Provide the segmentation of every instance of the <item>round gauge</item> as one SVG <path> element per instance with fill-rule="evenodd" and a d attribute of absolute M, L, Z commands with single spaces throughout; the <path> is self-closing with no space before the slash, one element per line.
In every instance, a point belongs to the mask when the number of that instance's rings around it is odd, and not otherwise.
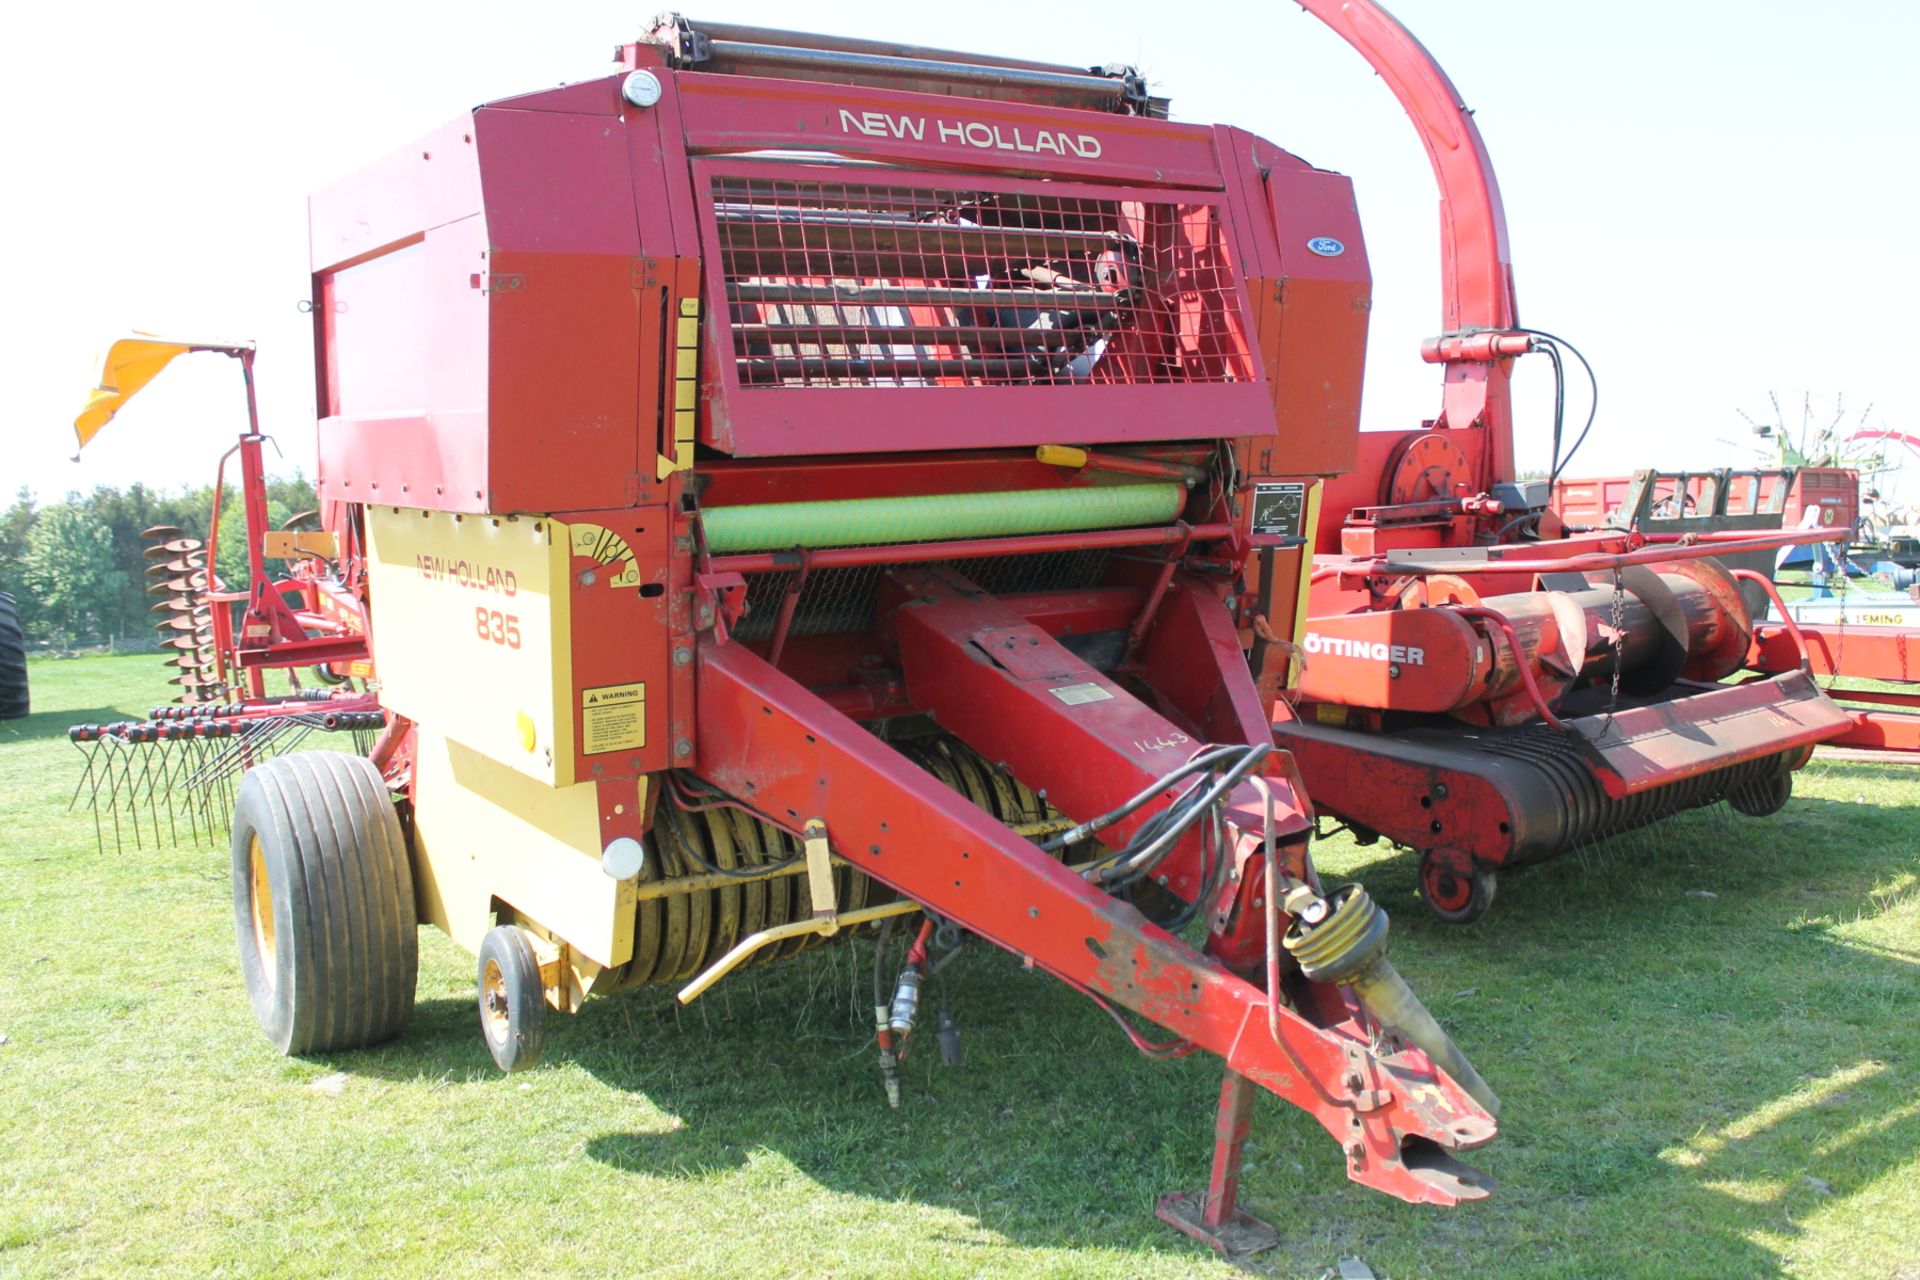
<path fill-rule="evenodd" d="M 637 70 L 627 75 L 623 81 L 621 90 L 624 100 L 636 108 L 647 108 L 657 104 L 662 94 L 661 82 L 651 71 Z"/>

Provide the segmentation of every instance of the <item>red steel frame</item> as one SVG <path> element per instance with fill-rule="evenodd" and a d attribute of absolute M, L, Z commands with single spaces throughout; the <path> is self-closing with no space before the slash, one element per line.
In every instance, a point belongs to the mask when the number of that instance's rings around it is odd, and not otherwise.
<path fill-rule="evenodd" d="M 318 567 L 306 559 L 296 562 L 292 578 L 280 578 L 267 571 L 265 544 L 270 525 L 263 446 L 267 438 L 260 430 L 254 371 L 255 348 L 248 346 L 200 346 L 234 357 L 240 361 L 246 393 L 248 428 L 218 462 L 208 530 L 208 590 L 217 678 L 231 691 L 243 680 L 247 699 L 265 698 L 265 670 L 368 662 L 365 608 L 360 599 L 361 569 L 344 513 L 332 530 L 341 549 L 342 580 L 338 588 L 322 580 Z M 226 463 L 237 453 L 240 459 L 243 522 L 250 586 L 244 593 L 215 587 L 214 554 L 219 544 Z M 231 606 L 243 605 L 237 633 Z"/>

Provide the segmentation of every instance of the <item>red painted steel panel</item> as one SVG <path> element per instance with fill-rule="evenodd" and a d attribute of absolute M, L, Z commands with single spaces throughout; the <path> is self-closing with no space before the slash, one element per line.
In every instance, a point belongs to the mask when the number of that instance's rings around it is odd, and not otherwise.
<path fill-rule="evenodd" d="M 1815 675 L 1920 683 L 1920 631 L 1910 628 L 1865 625 L 1841 626 L 1800 623 L 1797 628 L 1807 647 L 1807 658 Z M 1756 623 L 1749 665 L 1760 671 L 1777 672 L 1795 670 L 1801 660 L 1786 625 L 1776 622 Z"/>
<path fill-rule="evenodd" d="M 1668 702 L 1620 711 L 1611 716 L 1605 735 L 1589 744 L 1606 766 L 1598 773 L 1610 796 L 1620 797 L 1748 760 L 1834 739 L 1849 730 L 1849 719 L 1801 673 L 1795 672 L 1769 680 L 1720 688 Z"/>
<path fill-rule="evenodd" d="M 312 196 L 309 201 L 309 238 L 311 263 L 316 273 L 373 253 L 438 226 L 480 211 L 480 165 L 473 144 L 473 120 L 471 114 L 462 116 Z"/>
<path fill-rule="evenodd" d="M 1217 190 L 1222 181 L 1209 128 L 1148 119 L 971 99 L 942 99 L 916 94 L 827 84 L 682 72 L 671 76 L 681 101 L 687 147 L 696 153 L 759 150 L 828 151 L 864 159 L 900 162 L 921 170 L 969 168 L 1019 172 L 1050 178 L 1118 180 Z"/>

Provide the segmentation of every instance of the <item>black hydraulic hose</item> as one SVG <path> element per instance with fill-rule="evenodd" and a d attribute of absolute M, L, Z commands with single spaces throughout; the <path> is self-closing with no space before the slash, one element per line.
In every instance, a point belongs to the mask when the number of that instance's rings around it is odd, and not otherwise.
<path fill-rule="evenodd" d="M 1564 457 L 1559 456 L 1558 443 L 1559 435 L 1558 410 L 1556 411 L 1555 454 L 1549 477 L 1550 488 L 1558 479 L 1586 439 L 1597 417 L 1598 391 L 1597 378 L 1590 364 L 1577 347 L 1567 340 L 1547 331 L 1529 328 L 1520 328 L 1515 330 L 1544 340 L 1551 345 L 1548 349 L 1558 368 L 1559 358 L 1553 347 L 1564 347 L 1580 364 L 1588 380 L 1590 389 L 1590 402 L 1588 415 L 1580 432 L 1566 452 Z"/>
<path fill-rule="evenodd" d="M 873 966 L 873 1002 L 876 1008 L 888 1006 L 891 1001 L 891 992 L 886 984 L 885 965 L 886 955 L 891 936 L 899 917 L 889 916 L 882 919 L 876 936 Z"/>
<path fill-rule="evenodd" d="M 1129 815 L 1160 794 L 1180 778 L 1248 749 L 1236 745 L 1211 748 L 1170 771 L 1115 809 L 1057 834 L 1040 844 L 1042 851 L 1053 852 L 1083 840 Z"/>
<path fill-rule="evenodd" d="M 1237 749 L 1244 752 L 1240 759 L 1179 812 L 1178 817 L 1168 817 L 1163 829 L 1142 847 L 1135 849 L 1132 845 L 1121 851 L 1120 861 L 1098 872 L 1103 883 L 1120 877 L 1144 874 L 1166 854 L 1181 835 L 1275 749 L 1271 743 Z M 1170 808 L 1163 813 L 1172 816 L 1176 809 Z"/>
<path fill-rule="evenodd" d="M 1544 345 L 1544 349 L 1549 357 L 1554 373 L 1554 398 L 1550 458 L 1550 486 L 1559 474 L 1565 410 L 1565 368 L 1558 344 L 1549 340 Z"/>
<path fill-rule="evenodd" d="M 720 867 L 709 861 L 692 847 L 692 842 L 684 838 L 671 820 L 663 816 L 654 825 L 656 829 L 665 831 L 678 849 L 687 855 L 689 859 L 711 874 L 746 880 L 763 878 L 774 872 L 782 871 L 804 861 L 804 854 L 795 855 L 781 862 L 759 864 L 730 869 Z"/>

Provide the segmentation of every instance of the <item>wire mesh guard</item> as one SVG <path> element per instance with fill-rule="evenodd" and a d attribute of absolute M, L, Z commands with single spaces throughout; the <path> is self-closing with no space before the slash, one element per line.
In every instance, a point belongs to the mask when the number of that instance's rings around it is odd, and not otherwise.
<path fill-rule="evenodd" d="M 766 639 L 773 633 L 785 593 L 798 584 L 799 594 L 789 633 L 796 636 L 835 634 L 868 630 L 873 625 L 875 594 L 888 565 L 829 568 L 814 572 L 796 584 L 797 570 L 747 574 L 746 611 L 732 631 L 744 640 Z M 987 593 L 998 596 L 1027 592 L 1081 589 L 1099 584 L 1111 553 L 1102 548 L 930 562 L 925 568 L 951 567 Z"/>
<path fill-rule="evenodd" d="M 711 195 L 737 380 L 742 387 L 902 387 L 1222 383 L 1252 379 L 1239 289 L 1215 205 L 1017 192 L 942 190 L 793 179 L 714 175 Z"/>

